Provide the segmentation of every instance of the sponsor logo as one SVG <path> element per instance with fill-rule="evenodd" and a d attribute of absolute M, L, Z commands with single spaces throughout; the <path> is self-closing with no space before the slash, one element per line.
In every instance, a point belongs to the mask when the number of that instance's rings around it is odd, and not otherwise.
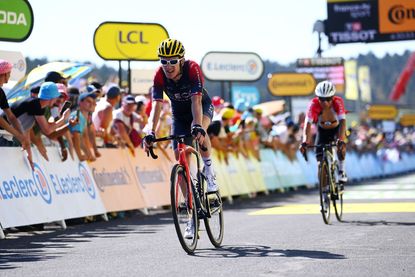
<path fill-rule="evenodd" d="M 15 25 L 22 25 L 27 26 L 27 21 L 24 13 L 16 13 L 16 12 L 0 10 L 0 24 Z"/>
<path fill-rule="evenodd" d="M 47 175 L 38 164 L 35 163 L 31 178 L 22 178 L 18 176 L 13 176 L 7 179 L 0 179 L 0 200 L 14 200 L 26 198 L 41 198 L 45 203 L 49 204 L 53 203 L 53 199 L 66 195 L 87 193 L 91 199 L 96 199 L 96 192 L 93 180 L 85 166 L 81 164 L 79 166 L 79 175 L 71 176 L 68 174 L 65 176 L 59 176 L 56 174 L 51 174 Z"/>
<path fill-rule="evenodd" d="M 49 184 L 45 175 L 41 169 L 36 163 L 34 166 L 34 171 L 32 172 L 33 178 L 38 189 L 39 193 L 42 198 L 47 204 L 51 204 L 52 198 L 51 190 L 50 189 Z"/>
<path fill-rule="evenodd" d="M 165 182 L 166 179 L 163 171 L 158 169 L 156 170 L 146 170 L 137 166 L 135 167 L 137 177 L 140 184 L 144 187 L 148 184 L 157 183 L 161 183 Z"/>
<path fill-rule="evenodd" d="M 401 5 L 396 5 L 391 7 L 388 13 L 388 20 L 394 24 L 400 25 L 405 23 L 405 21 L 410 20 L 415 20 L 415 9 L 413 8 L 407 8 Z"/>
<path fill-rule="evenodd" d="M 97 186 L 100 190 L 101 191 L 105 191 L 106 186 L 107 187 L 116 186 L 129 185 L 131 182 L 131 178 L 128 173 L 125 167 L 122 167 L 117 170 L 111 171 L 107 171 L 104 167 L 100 172 L 95 168 L 92 169 L 92 173 Z"/>
<path fill-rule="evenodd" d="M 96 195 L 94 183 L 92 178 L 89 173 L 87 169 L 84 165 L 80 163 L 79 166 L 79 175 L 85 186 L 85 189 L 92 199 L 95 199 Z"/>

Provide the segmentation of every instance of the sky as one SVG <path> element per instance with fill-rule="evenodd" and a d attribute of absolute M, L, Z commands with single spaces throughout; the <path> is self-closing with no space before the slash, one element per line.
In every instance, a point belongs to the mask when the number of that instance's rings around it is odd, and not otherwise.
<path fill-rule="evenodd" d="M 24 42 L 16 43 L 0 41 L 0 50 L 18 51 L 31 58 L 39 58 L 46 57 L 51 60 L 89 61 L 98 65 L 105 64 L 116 68 L 119 63 L 106 61 L 100 58 L 95 51 L 93 43 L 94 30 L 103 22 L 108 21 L 148 23 L 157 23 L 163 25 L 171 37 L 181 40 L 185 47 L 187 58 L 199 62 L 208 51 L 222 51 L 255 52 L 263 59 L 277 62 L 286 65 L 293 62 L 298 58 L 314 57 L 318 44 L 318 35 L 312 31 L 315 21 L 327 19 L 327 0 L 160 0 L 153 1 L 133 0 L 118 0 L 114 1 L 94 0 L 28 0 L 34 12 L 34 26 L 30 37 Z M 326 38 L 322 40 L 323 57 L 343 57 L 347 59 L 372 52 L 380 58 L 387 54 L 401 54 L 406 50 L 415 51 L 415 41 L 362 44 L 358 43 L 329 46 Z M 133 62 L 131 68 L 155 68 L 155 62 Z"/>

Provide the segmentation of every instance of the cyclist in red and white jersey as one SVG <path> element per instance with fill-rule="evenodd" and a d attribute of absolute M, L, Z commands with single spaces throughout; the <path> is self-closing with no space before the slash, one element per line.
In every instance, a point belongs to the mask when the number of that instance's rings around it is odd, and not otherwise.
<path fill-rule="evenodd" d="M 339 161 L 339 181 L 343 183 L 347 182 L 347 177 L 345 167 L 346 146 L 344 141 L 346 134 L 346 112 L 343 99 L 339 96 L 335 96 L 335 87 L 330 81 L 322 81 L 316 86 L 315 93 L 316 97 L 310 101 L 304 124 L 303 142 L 300 146 L 300 150 L 303 154 L 306 152 L 307 146 L 312 143 L 311 126 L 312 124 L 316 124 L 318 128 L 315 144 L 328 144 L 336 140 L 337 148 L 337 153 Z M 320 161 L 322 156 L 322 149 L 316 149 L 317 160 Z"/>

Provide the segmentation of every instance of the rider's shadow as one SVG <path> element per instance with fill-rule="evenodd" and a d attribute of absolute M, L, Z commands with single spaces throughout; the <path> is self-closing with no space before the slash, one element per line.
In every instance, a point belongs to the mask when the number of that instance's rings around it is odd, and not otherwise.
<path fill-rule="evenodd" d="M 303 250 L 289 249 L 274 249 L 268 246 L 258 245 L 243 245 L 239 246 L 229 245 L 225 245 L 221 247 L 214 249 L 203 249 L 197 250 L 194 254 L 195 256 L 212 258 L 215 257 L 229 258 L 252 257 L 299 257 L 315 259 L 343 259 L 347 258 L 344 255 L 331 253 L 326 251 Z"/>

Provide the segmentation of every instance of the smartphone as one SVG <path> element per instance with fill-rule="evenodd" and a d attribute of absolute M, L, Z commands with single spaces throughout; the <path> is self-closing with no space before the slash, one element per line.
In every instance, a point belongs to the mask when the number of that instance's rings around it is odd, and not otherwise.
<path fill-rule="evenodd" d="M 63 115 L 64 112 L 72 106 L 72 105 L 71 101 L 65 101 L 62 107 L 61 111 L 61 115 Z"/>

